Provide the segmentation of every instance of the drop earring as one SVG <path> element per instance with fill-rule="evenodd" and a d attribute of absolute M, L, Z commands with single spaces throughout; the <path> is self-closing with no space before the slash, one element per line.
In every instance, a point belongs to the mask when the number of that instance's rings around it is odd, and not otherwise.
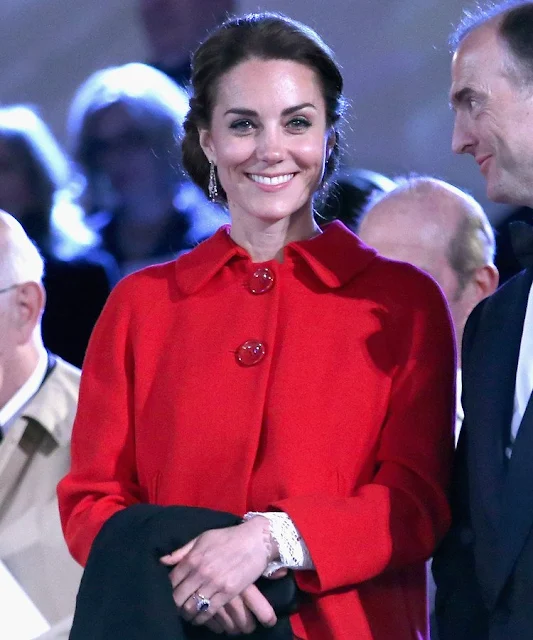
<path fill-rule="evenodd" d="M 208 189 L 209 197 L 211 201 L 215 201 L 218 195 L 217 180 L 215 166 L 214 162 L 210 160 L 209 165 L 209 178 Z"/>

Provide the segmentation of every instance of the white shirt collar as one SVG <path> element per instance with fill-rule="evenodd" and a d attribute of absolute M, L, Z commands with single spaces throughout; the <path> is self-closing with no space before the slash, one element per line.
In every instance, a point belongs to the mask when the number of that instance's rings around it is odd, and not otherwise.
<path fill-rule="evenodd" d="M 511 428 L 511 445 L 514 443 L 530 397 L 533 390 L 533 284 L 529 294 L 523 329 L 516 376 L 515 391 L 513 413 Z"/>
<path fill-rule="evenodd" d="M 464 411 L 462 405 L 461 399 L 462 393 L 462 372 L 461 368 L 458 368 L 456 378 L 456 410 L 455 433 L 455 445 L 457 446 L 458 441 L 462 424 L 464 420 Z"/>
<path fill-rule="evenodd" d="M 39 349 L 39 358 L 35 369 L 28 379 L 21 387 L 0 410 L 0 425 L 5 435 L 13 419 L 21 410 L 24 406 L 35 394 L 39 389 L 45 377 L 48 366 L 48 354 L 42 345 Z"/>

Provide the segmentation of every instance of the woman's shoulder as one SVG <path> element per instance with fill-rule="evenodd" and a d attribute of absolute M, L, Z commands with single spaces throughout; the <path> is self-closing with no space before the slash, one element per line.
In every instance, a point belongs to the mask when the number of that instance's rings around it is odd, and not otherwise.
<path fill-rule="evenodd" d="M 367 276 L 371 283 L 371 288 L 375 295 L 380 295 L 383 301 L 393 305 L 397 308 L 401 307 L 412 310 L 426 306 L 436 306 L 441 307 L 446 305 L 445 297 L 440 287 L 431 275 L 409 263 L 387 258 L 378 253 L 368 268 Z"/>

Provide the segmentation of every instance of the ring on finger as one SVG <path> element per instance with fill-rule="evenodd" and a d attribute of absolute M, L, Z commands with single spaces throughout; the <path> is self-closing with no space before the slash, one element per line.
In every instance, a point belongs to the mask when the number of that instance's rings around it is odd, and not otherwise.
<path fill-rule="evenodd" d="M 211 603 L 210 599 L 206 597 L 199 592 L 195 592 L 192 596 L 195 602 L 196 610 L 199 614 L 205 612 L 209 609 Z"/>

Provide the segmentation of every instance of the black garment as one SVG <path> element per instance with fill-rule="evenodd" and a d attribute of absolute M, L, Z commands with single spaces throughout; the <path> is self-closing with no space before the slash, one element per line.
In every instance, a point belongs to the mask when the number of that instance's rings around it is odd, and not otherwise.
<path fill-rule="evenodd" d="M 515 221 L 533 222 L 533 210 L 527 207 L 522 207 L 515 210 L 496 226 L 496 250 L 495 263 L 500 275 L 500 285 L 504 283 L 509 279 L 520 272 L 524 267 L 517 258 L 513 247 L 511 229 L 511 225 Z"/>
<path fill-rule="evenodd" d="M 44 286 L 46 291 L 47 299 L 42 324 L 43 342 L 48 349 L 74 365 L 81 366 L 92 330 L 111 290 L 119 276 L 116 264 L 112 257 L 104 252 L 92 251 L 81 257 L 66 261 L 44 254 L 45 264 Z"/>
<path fill-rule="evenodd" d="M 521 423 L 510 460 L 504 454 L 509 443 L 514 401 L 515 380 L 528 297 L 533 280 L 533 268 L 522 272 L 477 306 L 467 322 L 463 343 L 463 404 L 465 415 L 458 446 L 452 488 L 452 528 L 435 555 L 432 566 L 437 587 L 436 612 L 440 640 L 524 640 L 533 636 L 533 394 Z"/>
<path fill-rule="evenodd" d="M 70 640 L 115 640 L 122 637 L 131 640 L 206 640 L 222 637 L 203 627 L 194 627 L 180 618 L 172 594 L 172 588 L 168 575 L 169 569 L 159 562 L 159 558 L 175 550 L 208 529 L 222 528 L 238 524 L 241 520 L 234 515 L 207 509 L 177 506 L 165 507 L 143 504 L 130 507 L 113 515 L 104 525 L 93 543 L 78 594 Z M 270 629 L 258 625 L 258 630 L 246 637 L 265 640 L 292 640 L 293 636 L 287 613 L 293 609 L 297 599 L 297 589 L 291 575 L 279 580 L 271 581 L 260 578 L 257 585 L 278 613 L 278 623 Z"/>
<path fill-rule="evenodd" d="M 170 211 L 164 227 L 157 230 L 157 235 L 153 239 L 153 247 L 149 254 L 134 262 L 128 262 L 120 247 L 118 232 L 119 228 L 118 222 L 124 213 L 120 208 L 111 212 L 102 211 L 92 214 L 88 219 L 88 223 L 102 239 L 102 247 L 113 256 L 124 274 L 154 263 L 174 259 L 182 252 L 190 250 L 216 232 L 220 226 L 229 222 L 226 212 L 220 207 L 209 202 L 197 186 L 189 182 L 183 182 L 179 186 L 174 199 L 174 206 Z"/>
<path fill-rule="evenodd" d="M 149 65 L 162 72 L 179 85 L 185 88 L 189 84 L 191 76 L 191 68 L 189 58 L 181 64 L 171 67 L 158 64 L 158 63 L 153 62 L 146 63 Z"/>
<path fill-rule="evenodd" d="M 525 268 L 529 267 L 533 267 L 533 227 L 525 222 L 521 221 L 515 221 L 509 224 L 510 237 L 513 249 L 515 255 L 520 264 Z"/>
<path fill-rule="evenodd" d="M 52 211 L 37 208 L 27 210 L 21 218 L 21 223 L 28 235 L 38 248 L 45 262 L 44 286 L 46 291 L 46 304 L 42 322 L 43 339 L 45 347 L 73 365 L 81 367 L 90 336 L 95 323 L 112 288 L 119 279 L 118 267 L 113 257 L 104 250 L 94 247 L 89 248 L 78 244 L 77 240 L 60 228 L 51 224 Z"/>

